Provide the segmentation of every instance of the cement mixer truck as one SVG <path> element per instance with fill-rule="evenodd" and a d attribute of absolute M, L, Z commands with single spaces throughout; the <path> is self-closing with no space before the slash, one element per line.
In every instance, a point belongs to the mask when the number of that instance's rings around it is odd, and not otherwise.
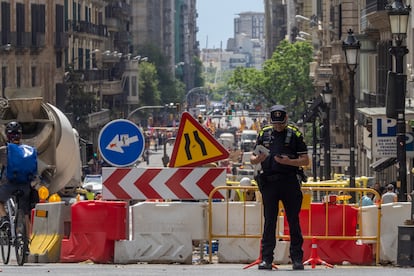
<path fill-rule="evenodd" d="M 69 197 L 76 195 L 76 189 L 81 186 L 81 163 L 79 147 L 79 136 L 76 130 L 73 129 L 67 117 L 56 107 L 43 101 L 40 88 L 25 88 L 14 89 L 6 88 L 5 93 L 5 98 L 0 98 L 0 130 L 1 134 L 0 139 L 3 145 L 6 140 L 4 133 L 5 124 L 11 121 L 16 121 L 22 124 L 23 131 L 22 142 L 36 147 L 38 151 L 38 172 L 42 180 L 42 184 L 48 189 L 50 194 L 58 193 L 62 196 Z"/>

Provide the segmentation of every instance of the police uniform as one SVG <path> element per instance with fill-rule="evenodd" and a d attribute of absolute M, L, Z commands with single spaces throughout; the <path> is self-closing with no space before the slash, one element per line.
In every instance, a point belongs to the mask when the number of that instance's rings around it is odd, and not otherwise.
<path fill-rule="evenodd" d="M 274 158 L 277 155 L 285 155 L 292 159 L 298 158 L 300 154 L 307 154 L 307 147 L 303 140 L 302 134 L 294 125 L 287 125 L 282 132 L 275 131 L 273 126 L 264 127 L 259 133 L 256 145 L 262 145 L 269 149 L 269 154 L 265 160 L 261 163 L 262 170 L 258 176 L 259 188 L 262 195 L 264 207 L 264 217 L 265 219 L 262 240 L 262 259 L 266 264 L 271 264 L 273 260 L 274 250 L 276 243 L 276 235 L 275 231 L 279 209 L 279 200 L 282 201 L 288 221 L 291 241 L 290 250 L 290 255 L 295 269 L 303 269 L 302 261 L 303 257 L 303 238 L 299 222 L 299 214 L 301 207 L 303 196 L 301 190 L 300 182 L 297 177 L 298 167 L 281 164 L 277 163 Z M 277 106 L 271 108 L 284 110 L 280 116 L 285 116 L 284 106 Z M 301 268 L 295 268 L 295 264 Z M 261 268 L 259 265 L 259 269 L 269 269 L 267 268 Z"/>

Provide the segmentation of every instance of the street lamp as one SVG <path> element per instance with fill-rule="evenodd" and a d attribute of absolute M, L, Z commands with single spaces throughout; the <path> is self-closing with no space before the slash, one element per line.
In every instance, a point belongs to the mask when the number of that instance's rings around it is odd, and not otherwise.
<path fill-rule="evenodd" d="M 332 101 L 332 94 L 333 92 L 329 85 L 329 83 L 326 83 L 325 86 L 322 91 L 322 96 L 324 104 L 324 122 L 323 120 L 324 132 L 323 136 L 324 138 L 324 168 L 325 166 L 324 175 L 324 179 L 326 180 L 331 179 L 331 169 L 330 146 L 331 142 L 330 139 L 330 105 Z"/>
<path fill-rule="evenodd" d="M 312 173 L 313 181 L 316 182 L 317 180 L 317 136 L 316 119 L 316 115 L 314 110 L 317 105 L 315 102 L 318 99 L 315 99 L 307 101 L 307 111 L 304 115 L 304 123 L 312 121 L 312 143 L 313 148 L 312 155 Z"/>
<path fill-rule="evenodd" d="M 355 131 L 354 127 L 355 115 L 355 89 L 354 78 L 357 66 L 358 66 L 358 61 L 360 46 L 360 42 L 356 38 L 353 33 L 352 29 L 349 29 L 347 38 L 342 44 L 342 48 L 345 54 L 347 68 L 348 70 L 350 81 L 349 105 L 350 111 L 350 131 L 349 129 L 350 137 L 350 187 L 355 189 Z"/>
<path fill-rule="evenodd" d="M 398 173 L 399 175 L 400 186 L 399 201 L 406 201 L 408 192 L 407 187 L 406 149 L 406 136 L 405 113 L 405 99 L 406 87 L 405 89 L 406 75 L 402 74 L 404 73 L 403 62 L 404 57 L 408 52 L 407 47 L 402 45 L 403 41 L 406 37 L 407 33 L 409 15 L 411 8 L 403 4 L 401 0 L 396 0 L 390 5 L 385 6 L 388 13 L 392 36 L 393 36 L 393 45 L 389 50 L 395 59 L 396 80 L 394 90 L 398 99 L 401 99 L 402 105 L 397 107 L 396 114 L 397 112 L 397 135 L 396 139 L 397 143 L 397 158 L 399 165 Z"/>

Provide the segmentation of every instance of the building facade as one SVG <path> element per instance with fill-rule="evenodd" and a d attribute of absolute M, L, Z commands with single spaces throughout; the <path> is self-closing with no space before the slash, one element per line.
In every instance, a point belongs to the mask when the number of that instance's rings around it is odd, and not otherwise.
<path fill-rule="evenodd" d="M 4 98 L 4 92 L 6 87 L 18 88 L 22 87 L 34 87 L 38 86 L 42 87 L 44 100 L 52 103 L 56 103 L 56 84 L 62 82 L 65 68 L 64 53 L 68 43 L 64 27 L 64 0 L 51 1 L 43 0 L 34 2 L 32 1 L 18 1 L 10 0 L 0 2 L 0 63 L 1 75 L 0 88 Z"/>

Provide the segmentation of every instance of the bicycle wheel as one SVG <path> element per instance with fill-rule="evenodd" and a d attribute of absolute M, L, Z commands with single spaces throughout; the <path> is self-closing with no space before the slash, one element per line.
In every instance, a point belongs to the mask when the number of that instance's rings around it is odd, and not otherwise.
<path fill-rule="evenodd" d="M 10 259 L 10 251 L 11 247 L 10 238 L 10 229 L 8 226 L 7 229 L 1 230 L 0 231 L 0 242 L 2 258 L 4 264 L 8 264 L 8 263 Z"/>
<path fill-rule="evenodd" d="M 25 217 L 23 211 L 19 209 L 17 212 L 16 221 L 16 235 L 14 244 L 15 248 L 16 258 L 18 265 L 21 266 L 25 263 L 27 255 L 28 249 L 28 240 L 26 230 L 26 226 Z"/>

